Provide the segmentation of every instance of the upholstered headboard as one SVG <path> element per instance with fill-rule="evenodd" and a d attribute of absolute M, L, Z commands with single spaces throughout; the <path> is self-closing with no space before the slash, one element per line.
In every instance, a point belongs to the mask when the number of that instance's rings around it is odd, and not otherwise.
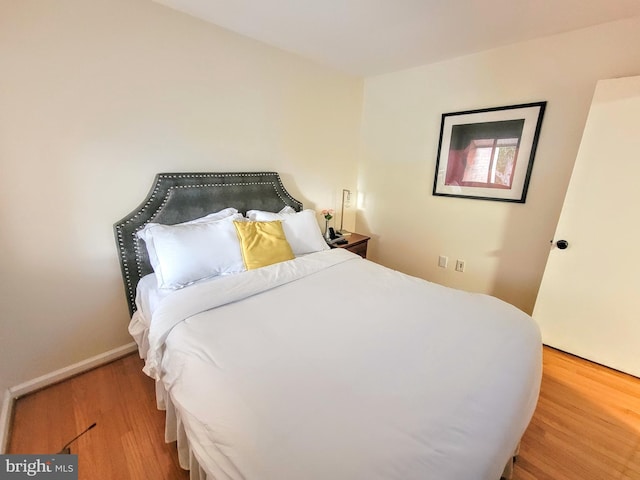
<path fill-rule="evenodd" d="M 274 172 L 236 172 L 234 173 L 162 173 L 157 175 L 150 192 L 142 204 L 114 225 L 119 257 L 127 300 L 131 314 L 136 311 L 135 300 L 137 284 L 142 277 L 152 272 L 144 242 L 136 236 L 136 232 L 149 222 L 171 225 L 191 220 L 228 207 L 234 207 L 244 214 L 248 210 L 253 209 L 276 212 L 289 205 L 297 211 L 302 210 L 302 203 L 291 196 L 284 187 L 278 174 Z"/>

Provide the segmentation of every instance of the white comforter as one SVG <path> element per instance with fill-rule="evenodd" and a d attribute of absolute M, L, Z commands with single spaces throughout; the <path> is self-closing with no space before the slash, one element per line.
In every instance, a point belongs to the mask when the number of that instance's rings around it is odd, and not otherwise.
<path fill-rule="evenodd" d="M 340 249 L 312 254 L 272 266 L 187 287 L 161 300 L 149 327 L 145 372 L 163 382 L 182 418 L 194 453 L 210 479 L 279 480 L 373 480 L 380 479 L 497 480 L 531 418 L 537 399 L 541 373 L 541 343 L 538 329 L 530 317 L 513 307 L 492 297 L 445 288 L 380 266 Z"/>

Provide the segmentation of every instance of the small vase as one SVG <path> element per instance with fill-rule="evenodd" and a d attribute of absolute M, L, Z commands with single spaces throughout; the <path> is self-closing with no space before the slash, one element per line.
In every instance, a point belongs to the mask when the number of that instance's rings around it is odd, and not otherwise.
<path fill-rule="evenodd" d="M 328 220 L 325 220 L 325 233 L 324 235 L 326 240 L 330 240 L 330 236 L 328 224 Z"/>

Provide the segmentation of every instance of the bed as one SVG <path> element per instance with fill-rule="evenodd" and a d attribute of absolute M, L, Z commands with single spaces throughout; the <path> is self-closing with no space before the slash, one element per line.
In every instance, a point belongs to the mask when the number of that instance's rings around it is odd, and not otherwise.
<path fill-rule="evenodd" d="M 129 329 L 145 362 L 144 372 L 156 381 L 157 407 L 166 410 L 165 442 L 176 441 L 181 464 L 194 480 L 380 479 L 496 480 L 509 477 L 519 442 L 534 412 L 539 393 L 542 349 L 539 330 L 527 314 L 493 297 L 448 288 L 383 267 L 341 248 L 331 249 L 325 244 L 315 215 L 287 192 L 277 172 L 243 172 L 239 173 L 170 173 L 157 175 L 150 193 L 141 205 L 114 226 L 127 301 L 131 315 Z"/>

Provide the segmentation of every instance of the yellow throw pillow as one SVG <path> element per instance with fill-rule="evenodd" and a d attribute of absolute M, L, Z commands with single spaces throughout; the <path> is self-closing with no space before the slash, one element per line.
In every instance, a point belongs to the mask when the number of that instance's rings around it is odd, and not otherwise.
<path fill-rule="evenodd" d="M 245 222 L 233 221 L 240 240 L 243 260 L 247 270 L 250 270 L 293 259 L 294 255 L 284 233 L 281 221 L 245 221 Z"/>

